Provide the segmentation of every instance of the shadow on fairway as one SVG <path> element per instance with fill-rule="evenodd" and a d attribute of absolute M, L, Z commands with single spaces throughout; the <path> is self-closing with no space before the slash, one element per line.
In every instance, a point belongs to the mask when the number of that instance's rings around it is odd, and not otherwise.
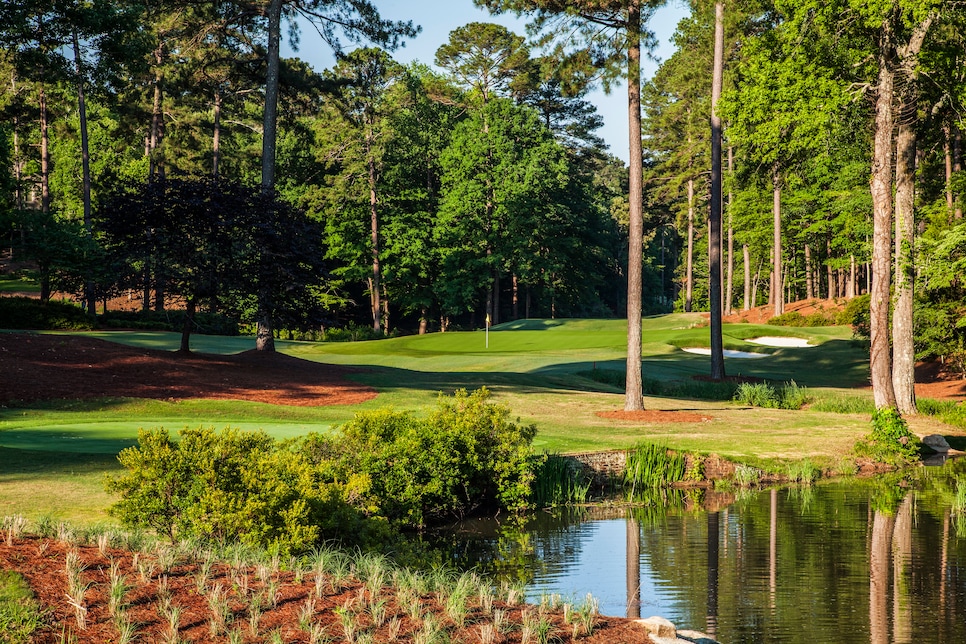
<path fill-rule="evenodd" d="M 107 473 L 121 469 L 116 457 L 117 451 L 109 452 L 114 446 L 100 445 L 98 441 L 85 441 L 83 452 L 69 452 L 23 449 L 0 446 L 0 481 L 12 483 L 22 479 L 32 478 L 39 474 L 54 474 L 77 475 Z M 106 441 L 112 443 L 116 441 Z"/>

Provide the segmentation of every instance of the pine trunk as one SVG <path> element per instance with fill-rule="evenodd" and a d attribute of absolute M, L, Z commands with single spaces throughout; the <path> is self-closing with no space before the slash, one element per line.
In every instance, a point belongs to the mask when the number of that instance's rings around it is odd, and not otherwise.
<path fill-rule="evenodd" d="M 783 312 L 782 264 L 781 216 L 781 178 L 780 167 L 777 162 L 773 168 L 773 223 L 774 251 L 773 258 L 774 280 L 773 291 L 774 295 L 773 308 L 773 316 L 780 316 Z"/>
<path fill-rule="evenodd" d="M 711 379 L 722 380 L 725 376 L 722 329 L 722 266 L 721 247 L 722 237 L 722 179 L 721 146 L 721 120 L 716 111 L 722 88 L 723 62 L 723 5 L 720 1 L 715 3 L 715 41 L 711 105 L 711 183 L 709 229 L 709 291 L 711 362 Z"/>
<path fill-rule="evenodd" d="M 747 244 L 743 244 L 743 263 L 744 277 L 743 310 L 748 311 L 753 305 L 751 293 L 750 253 L 749 248 Z"/>
<path fill-rule="evenodd" d="M 686 265 L 686 290 L 684 306 L 684 312 L 691 312 L 693 304 L 693 258 L 694 238 L 695 234 L 694 227 L 694 192 L 693 179 L 689 179 L 687 188 L 688 200 L 688 223 Z"/>
<path fill-rule="evenodd" d="M 93 233 L 91 215 L 91 180 L 89 142 L 87 120 L 83 68 L 79 40 L 76 29 L 72 33 L 72 39 L 77 88 L 79 121 L 81 141 L 83 218 L 85 233 L 89 239 L 93 239 Z M 94 316 L 96 312 L 96 302 L 95 285 L 89 277 L 84 283 L 84 296 L 88 315 Z"/>
<path fill-rule="evenodd" d="M 629 141 L 629 226 L 627 290 L 627 317 L 628 329 L 626 365 L 625 410 L 631 411 L 643 409 L 642 384 L 642 321 L 643 217 L 643 158 L 641 128 L 641 87 L 640 83 L 641 41 L 641 21 L 640 0 L 629 0 L 627 19 L 627 38 L 628 44 L 627 65 Z"/>
<path fill-rule="evenodd" d="M 265 100 L 263 119 L 261 190 L 268 195 L 274 193 L 275 183 L 274 171 L 275 167 L 277 128 L 277 113 L 279 82 L 280 33 L 282 0 L 271 0 L 268 6 L 268 21 Z M 274 320 L 267 302 L 269 294 L 260 292 L 257 317 L 256 350 L 271 352 L 275 351 L 273 332 Z"/>

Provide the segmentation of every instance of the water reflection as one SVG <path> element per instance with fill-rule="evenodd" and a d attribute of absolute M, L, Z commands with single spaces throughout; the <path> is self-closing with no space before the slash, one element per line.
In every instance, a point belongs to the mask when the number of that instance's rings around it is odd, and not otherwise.
<path fill-rule="evenodd" d="M 966 642 L 966 509 L 956 494 L 966 489 L 966 462 L 931 470 L 873 480 L 821 485 L 806 489 L 776 489 L 737 498 L 719 494 L 674 493 L 637 508 L 595 507 L 573 512 L 541 512 L 517 524 L 483 521 L 462 524 L 448 539 L 454 560 L 467 567 L 477 565 L 504 580 L 526 583 L 531 600 L 550 593 L 581 599 L 589 592 L 599 599 L 602 613 L 614 615 L 664 615 L 682 627 L 704 629 L 724 642 Z"/>

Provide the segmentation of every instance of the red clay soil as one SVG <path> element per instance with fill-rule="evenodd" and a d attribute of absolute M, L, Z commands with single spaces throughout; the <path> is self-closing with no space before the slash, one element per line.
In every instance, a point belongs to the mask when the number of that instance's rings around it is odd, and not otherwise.
<path fill-rule="evenodd" d="M 134 348 L 98 339 L 73 336 L 27 334 L 0 334 L 0 402 L 111 397 L 128 397 L 167 400 L 200 399 L 231 399 L 297 406 L 314 406 L 359 403 L 376 397 L 375 389 L 345 379 L 352 369 L 303 360 L 282 354 L 251 351 L 229 356 L 174 352 Z"/>
<path fill-rule="evenodd" d="M 37 644 L 71 641 L 80 644 L 99 644 L 119 641 L 118 619 L 111 614 L 111 562 L 115 562 L 117 578 L 123 577 L 128 588 L 114 614 L 136 625 L 136 642 L 229 642 L 225 627 L 218 623 L 210 599 L 218 585 L 225 592 L 230 611 L 228 629 L 239 632 L 243 642 L 269 642 L 277 631 L 285 643 L 310 643 L 309 630 L 301 626 L 311 609 L 310 623 L 324 626 L 326 636 L 317 641 L 348 642 L 337 609 L 351 615 L 360 633 L 372 633 L 372 642 L 416 642 L 428 615 L 449 634 L 451 641 L 472 644 L 484 642 L 481 627 L 492 623 L 492 613 L 483 609 L 475 593 L 469 597 L 464 624 L 456 624 L 433 593 L 419 596 L 419 616 L 412 618 L 410 602 L 401 603 L 394 589 L 382 587 L 375 592 L 353 579 L 341 581 L 325 576 L 316 589 L 316 572 L 307 570 L 298 582 L 293 571 L 214 564 L 206 578 L 199 563 L 183 559 L 162 570 L 157 555 L 93 546 L 71 546 L 54 539 L 29 537 L 14 540 L 11 547 L 0 539 L 0 569 L 15 570 L 24 577 L 46 612 L 44 625 L 31 641 Z M 578 624 L 576 641 L 591 644 L 647 644 L 651 641 L 642 627 L 628 619 L 596 616 L 590 635 Z M 525 610 L 535 623 L 541 618 L 536 607 L 494 601 L 492 608 L 504 610 L 506 630 L 491 641 L 503 644 L 521 643 Z M 68 601 L 66 554 L 73 547 L 84 567 L 80 582 L 90 584 L 83 596 L 86 617 L 81 628 L 74 608 Z M 575 623 L 565 624 L 562 611 L 549 611 L 545 616 L 552 624 L 553 641 L 571 641 Z M 164 605 L 181 609 L 176 632 L 171 632 Z M 377 622 L 370 607 L 384 601 L 384 617 Z M 253 606 L 260 617 L 252 619 Z"/>

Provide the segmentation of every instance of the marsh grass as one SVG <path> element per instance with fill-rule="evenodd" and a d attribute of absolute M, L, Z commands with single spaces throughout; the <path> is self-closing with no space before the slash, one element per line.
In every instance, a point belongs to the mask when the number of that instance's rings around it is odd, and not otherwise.
<path fill-rule="evenodd" d="M 532 498 L 537 507 L 550 507 L 562 505 L 580 504 L 586 502 L 592 482 L 581 470 L 578 463 L 574 459 L 565 457 L 558 454 L 545 454 L 536 470 L 535 477 L 532 487 Z"/>
<path fill-rule="evenodd" d="M 627 453 L 627 459 L 624 477 L 624 485 L 628 492 L 630 499 L 634 499 L 637 490 L 649 488 L 666 487 L 683 479 L 686 473 L 686 458 L 684 454 L 675 452 L 670 452 L 666 447 L 652 443 L 640 443 Z"/>

